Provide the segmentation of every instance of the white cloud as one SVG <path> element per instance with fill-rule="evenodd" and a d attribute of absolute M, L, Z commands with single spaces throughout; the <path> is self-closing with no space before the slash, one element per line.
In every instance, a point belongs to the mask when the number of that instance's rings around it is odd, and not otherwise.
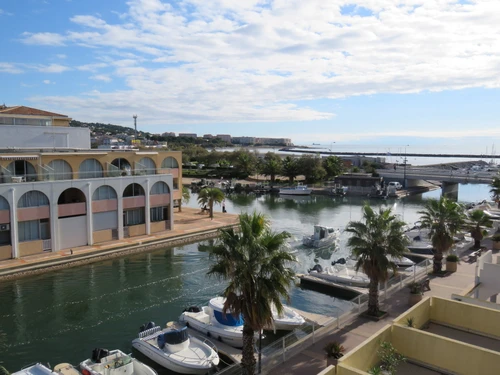
<path fill-rule="evenodd" d="M 67 55 L 63 54 L 57 54 L 56 57 L 60 59 L 66 59 L 67 57 Z"/>
<path fill-rule="evenodd" d="M 0 16 L 4 15 L 8 16 L 12 16 L 14 14 L 9 12 L 8 12 L 2 9 L 0 9 Z"/>
<path fill-rule="evenodd" d="M 83 71 L 87 71 L 94 72 L 100 69 L 108 66 L 108 64 L 104 63 L 95 63 L 91 64 L 87 64 L 75 67 L 79 70 Z"/>
<path fill-rule="evenodd" d="M 94 80 L 102 81 L 106 82 L 110 82 L 113 80 L 107 75 L 103 74 L 100 74 L 96 75 L 89 77 Z"/>
<path fill-rule="evenodd" d="M 68 45 L 91 48 L 96 58 L 114 69 L 113 74 L 124 82 L 126 89 L 112 92 L 94 92 L 72 97 L 52 97 L 49 103 L 71 108 L 72 117 L 89 116 L 88 106 L 97 109 L 93 113 L 102 120 L 118 120 L 125 109 L 146 112 L 150 124 L 211 122 L 292 121 L 325 119 L 332 118 L 331 110 L 323 112 L 309 108 L 305 103 L 310 100 L 382 93 L 411 93 L 481 87 L 500 88 L 500 24 L 496 15 L 500 13 L 500 2 L 491 0 L 462 4 L 449 0 L 357 0 L 357 13 L 362 8 L 373 15 L 367 17 L 342 13 L 343 6 L 353 4 L 352 0 L 272 0 L 264 2 L 260 0 L 185 0 L 174 7 L 159 0 L 130 0 L 128 12 L 112 22 L 96 15 L 76 15 L 71 18 L 74 26 L 64 34 L 42 33 L 23 33 L 24 42 L 33 44 Z M 95 72 L 103 66 L 98 62 L 76 68 Z M 140 57 L 116 60 L 111 52 L 124 55 L 132 53 Z"/>
<path fill-rule="evenodd" d="M 16 74 L 23 73 L 23 70 L 19 65 L 15 64 L 12 63 L 0 62 L 0 71 L 1 73 L 5 73 Z"/>
<path fill-rule="evenodd" d="M 50 84 L 53 83 L 49 80 L 43 80 L 43 83 L 46 84 Z"/>
<path fill-rule="evenodd" d="M 48 73 L 61 73 L 70 69 L 69 67 L 58 64 L 51 64 L 47 65 L 40 65 L 36 67 L 37 70 L 41 72 Z"/>

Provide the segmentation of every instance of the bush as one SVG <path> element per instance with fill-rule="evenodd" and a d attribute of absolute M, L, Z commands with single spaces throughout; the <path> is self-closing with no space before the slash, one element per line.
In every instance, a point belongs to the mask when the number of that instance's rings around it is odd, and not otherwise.
<path fill-rule="evenodd" d="M 324 347 L 324 351 L 326 352 L 327 356 L 328 357 L 332 357 L 336 359 L 338 359 L 342 357 L 345 351 L 345 348 L 339 343 L 334 341 L 329 343 Z"/>
<path fill-rule="evenodd" d="M 406 319 L 406 325 L 411 328 L 414 328 L 415 327 L 414 322 L 414 317 L 410 317 Z"/>
<path fill-rule="evenodd" d="M 418 283 L 414 282 L 409 285 L 410 293 L 413 294 L 418 294 L 423 295 L 422 287 L 420 283 Z"/>
<path fill-rule="evenodd" d="M 459 258 L 458 256 L 454 254 L 451 254 L 447 256 L 446 259 L 447 262 L 459 262 Z"/>
<path fill-rule="evenodd" d="M 500 233 L 497 233 L 492 236 L 492 241 L 496 242 L 500 242 Z"/>
<path fill-rule="evenodd" d="M 390 342 L 382 342 L 378 351 L 378 355 L 381 363 L 381 369 L 388 372 L 392 375 L 394 375 L 398 366 L 400 362 L 406 361 L 406 358 L 396 350 Z"/>

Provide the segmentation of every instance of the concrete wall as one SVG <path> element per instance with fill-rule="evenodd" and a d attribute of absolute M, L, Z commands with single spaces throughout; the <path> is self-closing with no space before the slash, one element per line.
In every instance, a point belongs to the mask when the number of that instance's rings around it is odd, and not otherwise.
<path fill-rule="evenodd" d="M 146 225 L 144 224 L 141 224 L 137 225 L 129 226 L 129 233 L 130 237 L 132 237 L 146 234 Z"/>
<path fill-rule="evenodd" d="M 0 137 L 0 148 L 6 149 L 19 147 L 20 148 L 62 148 L 85 149 L 90 149 L 90 130 L 87 128 L 78 128 L 58 126 L 53 127 L 20 125 L 2 125 L 2 137 Z"/>
<path fill-rule="evenodd" d="M 41 240 L 37 240 L 39 241 L 33 241 L 23 242 L 19 243 L 19 255 L 20 257 L 41 253 L 43 252 L 43 241 Z"/>
<path fill-rule="evenodd" d="M 400 324 L 406 327 L 408 318 L 413 318 L 415 327 L 420 328 L 424 326 L 430 319 L 431 313 L 431 298 L 427 297 L 417 304 L 395 319 L 394 323 Z"/>
<path fill-rule="evenodd" d="M 337 366 L 336 370 L 336 374 L 339 375 L 369 375 L 369 373 L 352 367 L 351 366 L 343 365 L 344 366 L 340 367 Z"/>
<path fill-rule="evenodd" d="M 12 259 L 12 246 L 10 245 L 6 245 L 4 246 L 0 246 L 0 260 Z"/>
<path fill-rule="evenodd" d="M 152 222 L 151 225 L 151 233 L 155 233 L 167 230 L 168 229 L 166 225 L 167 224 L 166 221 L 162 221 L 158 222 Z"/>
<path fill-rule="evenodd" d="M 58 220 L 59 230 L 60 235 L 59 236 L 59 245 L 61 249 L 65 249 L 75 247 L 84 246 L 88 244 L 87 229 L 86 222 L 88 217 L 84 216 L 78 216 L 74 217 L 69 217 Z"/>
<path fill-rule="evenodd" d="M 465 296 L 456 294 L 452 294 L 451 297 L 452 300 L 459 301 L 466 303 L 483 307 L 496 310 L 500 310 L 500 304 L 495 303 Z"/>
<path fill-rule="evenodd" d="M 112 231 L 111 229 L 107 229 L 107 230 L 98 231 L 94 231 L 93 234 L 93 242 L 95 243 L 99 243 L 103 242 L 112 241 Z"/>

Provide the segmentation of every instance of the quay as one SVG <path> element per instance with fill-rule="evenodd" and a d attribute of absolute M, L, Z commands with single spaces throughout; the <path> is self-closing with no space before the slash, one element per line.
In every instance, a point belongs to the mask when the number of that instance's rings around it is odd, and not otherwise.
<path fill-rule="evenodd" d="M 111 258 L 119 257 L 130 254 L 149 251 L 160 248 L 178 246 L 182 244 L 191 243 L 216 237 L 219 229 L 238 226 L 238 215 L 226 213 L 214 212 L 214 219 L 210 220 L 209 215 L 201 213 L 199 209 L 183 207 L 181 212 L 176 212 L 174 220 L 175 229 L 170 231 L 151 235 L 138 236 L 117 241 L 104 242 L 98 245 L 77 247 L 57 252 L 51 252 L 0 261 L 0 280 L 22 277 L 85 264 Z"/>

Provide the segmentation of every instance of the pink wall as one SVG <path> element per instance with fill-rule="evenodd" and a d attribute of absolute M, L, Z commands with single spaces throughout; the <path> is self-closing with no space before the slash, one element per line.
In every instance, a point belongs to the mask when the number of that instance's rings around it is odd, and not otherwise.
<path fill-rule="evenodd" d="M 49 218 L 50 216 L 50 211 L 49 206 L 41 206 L 39 207 L 18 208 L 18 221 L 25 221 L 41 219 Z"/>
<path fill-rule="evenodd" d="M 144 207 L 145 205 L 145 196 L 139 196 L 137 197 L 129 197 L 123 198 L 123 209 L 135 208 L 140 207 Z"/>
<path fill-rule="evenodd" d="M 0 224 L 5 224 L 10 222 L 10 210 L 0 210 Z"/>
<path fill-rule="evenodd" d="M 150 203 L 152 207 L 155 206 L 164 206 L 169 204 L 170 202 L 170 194 L 160 194 L 156 195 L 151 195 L 150 198 Z"/>
<path fill-rule="evenodd" d="M 117 210 L 118 205 L 117 204 L 118 201 L 115 199 L 111 199 L 109 200 L 103 200 L 93 201 L 92 204 L 92 211 L 95 213 L 102 212 L 113 211 Z"/>
<path fill-rule="evenodd" d="M 58 206 L 58 216 L 60 217 L 71 216 L 82 215 L 86 214 L 86 203 L 84 202 L 78 202 L 80 203 L 60 204 Z"/>

